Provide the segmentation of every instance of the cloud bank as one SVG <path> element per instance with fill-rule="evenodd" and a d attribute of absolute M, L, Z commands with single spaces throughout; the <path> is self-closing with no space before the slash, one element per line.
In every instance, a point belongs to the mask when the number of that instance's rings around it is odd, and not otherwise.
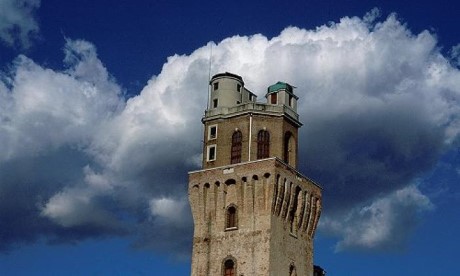
<path fill-rule="evenodd" d="M 33 15 L 34 11 L 39 8 L 41 0 L 2 0 L 0 3 L 0 39 L 9 46 L 21 46 L 25 48 L 29 48 L 31 38 L 35 36 L 38 32 L 39 28 L 38 24 Z"/>
<path fill-rule="evenodd" d="M 0 141 L 0 193 L 0 247 L 4 250 L 41 238 L 54 242 L 73 242 L 90 237 L 120 235 L 130 235 L 136 238 L 135 246 L 177 253 L 190 252 L 192 225 L 186 197 L 187 171 L 198 168 L 197 161 L 201 153 L 202 129 L 200 119 L 206 106 L 209 44 L 188 55 L 170 56 L 159 75 L 153 76 L 137 96 L 125 100 L 122 87 L 111 77 L 97 55 L 95 46 L 85 40 L 68 40 L 64 49 L 65 71 L 56 71 L 46 68 L 23 56 L 18 57 L 8 72 L 3 72 L 0 84 Z M 212 73 L 229 71 L 243 76 L 247 87 L 262 99 L 267 86 L 281 80 L 298 87 L 295 92 L 300 98 L 298 109 L 303 126 L 300 132 L 300 170 L 323 185 L 324 191 L 324 211 L 319 231 L 338 237 L 337 250 L 388 250 L 401 248 L 425 211 L 433 209 L 433 203 L 417 186 L 417 179 L 436 165 L 442 155 L 458 146 L 460 126 L 460 72 L 451 61 L 440 53 L 435 36 L 427 31 L 415 35 L 393 15 L 378 22 L 374 11 L 363 18 L 348 17 L 312 30 L 290 27 L 271 39 L 261 35 L 231 37 L 213 45 Z"/>
<path fill-rule="evenodd" d="M 420 213 L 430 210 L 434 208 L 429 198 L 421 193 L 416 186 L 410 185 L 373 201 L 370 205 L 357 207 L 347 210 L 346 216 L 326 216 L 323 220 L 319 230 L 334 235 L 343 236 L 343 240 L 337 243 L 336 250 L 339 251 L 353 249 L 362 251 L 371 249 L 378 250 L 394 250 L 403 249 L 405 242 L 409 235 L 420 219 Z"/>

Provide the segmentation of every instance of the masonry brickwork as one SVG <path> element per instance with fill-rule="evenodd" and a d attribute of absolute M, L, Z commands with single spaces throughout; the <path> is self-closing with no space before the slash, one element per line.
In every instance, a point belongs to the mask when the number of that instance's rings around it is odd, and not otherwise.
<path fill-rule="evenodd" d="M 203 169 L 189 173 L 189 197 L 194 223 L 194 230 L 192 264 L 192 276 L 236 275 L 241 276 L 270 275 L 274 276 L 313 275 L 313 239 L 321 211 L 321 188 L 314 182 L 297 171 L 298 129 L 301 125 L 296 112 L 297 100 L 290 85 L 280 82 L 268 88 L 267 104 L 256 103 L 252 93 L 244 87 L 244 83 L 241 77 L 228 73 L 215 75 L 209 84 L 215 93 L 210 94 L 210 104 L 202 120 L 204 125 L 203 160 Z M 257 152 L 259 146 L 258 131 L 266 131 L 269 135 L 269 147 L 267 156 L 258 159 Z M 231 136 L 236 132 L 241 132 L 241 141 L 237 151 L 239 155 L 238 163 L 232 162 L 235 152 L 234 141 Z"/>
<path fill-rule="evenodd" d="M 213 119 L 205 121 L 205 137 L 209 137 L 208 131 L 210 126 L 217 126 L 218 134 L 215 139 L 205 139 L 204 143 L 205 147 L 214 144 L 218 145 L 215 161 L 211 161 L 207 162 L 206 158 L 206 154 L 203 154 L 203 167 L 204 169 L 226 165 L 230 163 L 231 157 L 231 139 L 232 135 L 235 130 L 241 130 L 243 139 L 242 144 L 242 153 L 241 160 L 246 161 L 250 161 L 257 160 L 257 133 L 261 130 L 270 130 L 270 156 L 277 157 L 283 161 L 284 138 L 284 134 L 288 132 L 292 133 L 292 148 L 289 150 L 293 153 L 291 163 L 294 168 L 297 164 L 297 136 L 298 130 L 293 124 L 288 122 L 283 116 L 272 116 L 264 114 L 250 113 L 246 114 L 234 117 Z M 250 124 L 250 117 L 252 117 L 252 131 Z M 251 151 L 249 151 L 249 138 L 251 145 Z M 249 135 L 250 130 L 252 133 L 251 138 Z"/>
<path fill-rule="evenodd" d="M 236 258 L 238 275 L 289 275 L 290 264 L 294 264 L 298 275 L 311 275 L 313 270 L 312 241 L 321 210 L 321 190 L 317 185 L 277 158 L 266 159 L 194 172 L 190 173 L 189 195 L 195 226 L 195 233 L 193 243 L 193 267 L 192 275 L 221 275 L 223 260 L 230 256 Z M 226 209 L 232 204 L 238 205 L 238 227 L 230 229 L 226 229 Z"/>

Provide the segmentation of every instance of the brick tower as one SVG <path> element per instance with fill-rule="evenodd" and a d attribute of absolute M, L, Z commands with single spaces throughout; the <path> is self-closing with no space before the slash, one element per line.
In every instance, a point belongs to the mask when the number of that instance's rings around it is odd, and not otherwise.
<path fill-rule="evenodd" d="M 194 230 L 192 264 L 192 276 L 218 275 L 229 276 L 237 276 L 270 275 L 274 276 L 293 275 L 313 275 L 313 238 L 321 210 L 321 188 L 297 171 L 298 129 L 301 125 L 297 112 L 297 97 L 293 92 L 293 86 L 283 82 L 279 82 L 269 87 L 266 95 L 267 103 L 257 103 L 255 94 L 245 88 L 243 80 L 240 76 L 228 73 L 214 75 L 210 82 L 210 91 L 208 107 L 202 120 L 204 126 L 203 169 L 189 173 L 189 196 L 194 222 Z"/>

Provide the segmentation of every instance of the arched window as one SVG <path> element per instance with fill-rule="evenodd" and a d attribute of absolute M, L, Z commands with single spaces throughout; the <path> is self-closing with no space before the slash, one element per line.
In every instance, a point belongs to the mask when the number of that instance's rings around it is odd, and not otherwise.
<path fill-rule="evenodd" d="M 231 259 L 228 259 L 224 262 L 223 273 L 224 271 L 223 275 L 226 276 L 236 276 L 235 262 Z"/>
<path fill-rule="evenodd" d="M 264 130 L 260 130 L 258 133 L 257 144 L 257 159 L 268 158 L 269 156 L 270 136 L 268 131 Z"/>
<path fill-rule="evenodd" d="M 226 226 L 227 230 L 229 228 L 236 228 L 237 226 L 237 211 L 236 207 L 232 205 L 233 206 L 228 207 L 227 210 Z"/>
<path fill-rule="evenodd" d="M 238 130 L 233 133 L 232 137 L 231 156 L 231 164 L 234 164 L 242 162 L 241 161 L 242 141 L 242 135 L 241 131 Z"/>

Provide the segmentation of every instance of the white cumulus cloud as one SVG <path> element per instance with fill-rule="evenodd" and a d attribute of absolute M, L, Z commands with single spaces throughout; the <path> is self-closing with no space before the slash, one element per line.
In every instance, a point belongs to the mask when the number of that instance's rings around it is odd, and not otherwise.
<path fill-rule="evenodd" d="M 320 224 L 319 229 L 334 235 L 342 236 L 344 238 L 336 245 L 336 250 L 341 251 L 346 249 L 361 250 L 371 250 L 375 249 L 384 250 L 395 250 L 404 247 L 407 238 L 420 219 L 422 212 L 432 210 L 434 207 L 429 198 L 421 193 L 416 186 L 411 185 L 403 188 L 378 199 L 368 205 L 354 208 L 336 218 L 324 217 Z"/>
<path fill-rule="evenodd" d="M 164 223 L 185 224 L 187 225 L 190 222 L 186 215 L 188 215 L 187 208 L 188 210 L 188 200 L 184 198 L 178 200 L 170 198 L 162 197 L 163 198 L 152 199 L 150 202 L 150 211 L 153 216 L 163 220 Z"/>
<path fill-rule="evenodd" d="M 3 72 L 0 84 L 0 153 L 0 192 L 15 200 L 0 201 L 0 226 L 18 234 L 2 240 L 3 245 L 47 235 L 76 234 L 82 238 L 94 235 L 113 235 L 128 226 L 138 239 L 137 246 L 179 252 L 189 249 L 191 238 L 191 218 L 187 203 L 187 171 L 197 169 L 197 160 L 201 153 L 202 128 L 200 120 L 206 105 L 210 43 L 187 55 L 174 55 L 169 58 L 158 75 L 152 77 L 138 95 L 124 100 L 122 90 L 98 58 L 95 46 L 85 40 L 67 40 L 64 50 L 66 70 L 58 71 L 46 68 L 23 56 L 17 59 L 10 72 Z M 268 86 L 278 81 L 285 81 L 297 87 L 295 93 L 300 97 L 298 109 L 303 123 L 299 136 L 299 170 L 321 183 L 324 188 L 325 205 L 320 229 L 337 237 L 339 250 L 355 249 L 372 250 L 398 248 L 410 234 L 421 213 L 432 208 L 431 200 L 411 183 L 424 172 L 433 169 L 443 154 L 455 149 L 460 130 L 460 72 L 440 53 L 435 36 L 426 30 L 414 35 L 394 14 L 378 22 L 378 11 L 373 11 L 363 19 L 356 17 L 344 17 L 337 22 L 311 29 L 289 27 L 270 39 L 261 34 L 230 37 L 212 45 L 212 73 L 231 72 L 241 75 L 247 87 L 262 99 Z M 37 224 L 24 231 L 20 217 L 25 220 L 36 219 Z M 393 240 L 387 238 L 396 233 L 402 233 Z M 106 222 L 104 228 L 97 222 Z M 26 186 L 29 193 L 22 193 Z"/>

